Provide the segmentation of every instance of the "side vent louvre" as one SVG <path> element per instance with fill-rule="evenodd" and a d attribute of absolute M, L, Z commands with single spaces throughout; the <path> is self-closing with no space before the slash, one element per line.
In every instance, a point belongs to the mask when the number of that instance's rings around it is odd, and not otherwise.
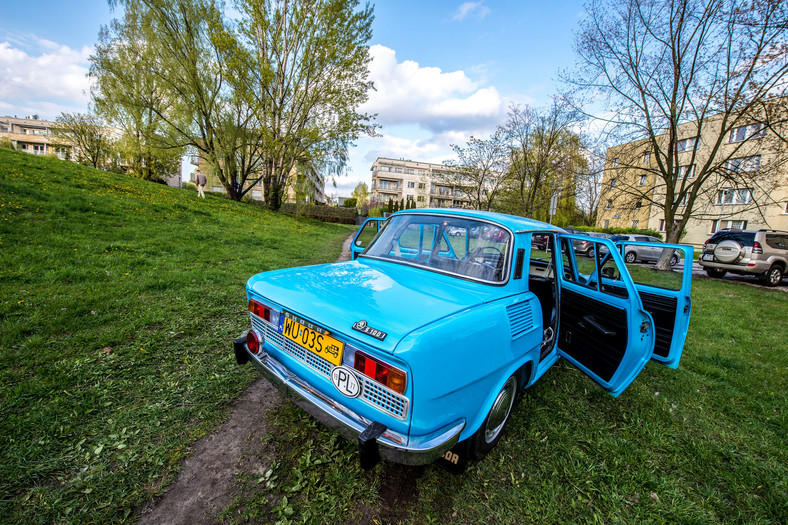
<path fill-rule="evenodd" d="M 507 307 L 507 311 L 512 332 L 512 340 L 517 339 L 534 328 L 534 322 L 533 313 L 529 301 L 524 301 L 519 303 L 514 304 Z"/>

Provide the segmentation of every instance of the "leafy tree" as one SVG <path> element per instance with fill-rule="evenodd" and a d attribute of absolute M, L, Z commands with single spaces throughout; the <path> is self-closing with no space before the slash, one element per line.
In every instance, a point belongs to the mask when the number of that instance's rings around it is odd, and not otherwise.
<path fill-rule="evenodd" d="M 278 208 L 285 181 L 297 163 L 309 163 L 331 174 L 344 171 L 349 145 L 361 134 L 374 132 L 370 116 L 358 112 L 358 107 L 366 101 L 371 84 L 367 79 L 369 56 L 367 43 L 371 37 L 373 12 L 369 4 L 359 11 L 358 0 L 238 0 L 237 7 L 242 16 L 239 27 L 245 48 L 253 61 L 252 67 L 245 67 L 237 73 L 249 83 L 245 92 L 253 101 L 262 136 L 261 166 L 266 202 L 273 210 Z"/>
<path fill-rule="evenodd" d="M 667 242 L 677 242 L 691 217 L 702 218 L 702 208 L 715 200 L 722 185 L 759 189 L 766 200 L 778 177 L 772 176 L 780 163 L 775 152 L 764 151 L 770 141 L 757 141 L 759 125 L 744 140 L 731 144 L 731 133 L 747 124 L 765 124 L 769 117 L 765 109 L 785 104 L 771 101 L 784 93 L 788 63 L 785 59 L 787 3 L 768 0 L 632 0 L 627 2 L 596 0 L 587 5 L 587 16 L 577 35 L 575 45 L 580 64 L 577 70 L 564 76 L 578 105 L 596 99 L 596 118 L 608 126 L 616 142 L 630 144 L 617 150 L 615 159 L 607 158 L 608 170 L 641 169 L 654 184 L 626 184 L 622 177 L 616 190 L 632 203 L 641 200 L 663 210 Z M 775 153 L 769 165 L 762 164 L 756 169 L 743 169 L 737 158 Z"/>
<path fill-rule="evenodd" d="M 443 163 L 451 169 L 441 177 L 442 181 L 460 191 L 470 202 L 472 208 L 480 210 L 490 210 L 500 191 L 506 182 L 507 160 L 507 150 L 501 132 L 496 132 L 488 139 L 478 139 L 472 136 L 465 146 L 451 145 L 457 159 Z"/>
<path fill-rule="evenodd" d="M 351 197 L 344 200 L 343 206 L 349 208 L 353 208 L 357 206 L 357 200 L 355 197 Z"/>
<path fill-rule="evenodd" d="M 56 119 L 56 124 L 52 127 L 52 131 L 56 138 L 72 148 L 72 155 L 81 163 L 96 168 L 102 168 L 111 152 L 111 133 L 99 116 L 93 113 L 61 113 Z"/>
<path fill-rule="evenodd" d="M 387 212 L 389 213 L 393 213 L 394 209 L 393 199 L 391 198 L 389 198 L 387 208 Z"/>
<path fill-rule="evenodd" d="M 351 195 L 355 200 L 356 204 L 353 205 L 360 209 L 367 201 L 369 197 L 369 190 L 367 184 L 361 181 L 354 189 Z"/>
<path fill-rule="evenodd" d="M 559 208 L 565 220 L 571 223 L 575 210 L 575 196 L 577 189 L 577 179 L 586 168 L 582 140 L 573 130 L 578 120 L 576 113 L 564 104 L 555 101 L 548 108 L 542 109 L 525 106 L 511 106 L 507 120 L 500 130 L 506 141 L 509 154 L 509 183 L 501 199 L 501 207 L 508 212 L 548 221 L 550 201 L 553 195 L 560 195 Z"/>

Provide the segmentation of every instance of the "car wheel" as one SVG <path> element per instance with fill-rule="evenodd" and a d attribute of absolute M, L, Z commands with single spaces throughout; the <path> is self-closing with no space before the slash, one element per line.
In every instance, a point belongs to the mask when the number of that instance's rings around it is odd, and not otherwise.
<path fill-rule="evenodd" d="M 678 256 L 674 254 L 671 258 L 669 263 L 671 267 L 675 266 L 679 262 L 679 258 Z"/>
<path fill-rule="evenodd" d="M 783 275 L 783 271 L 778 265 L 774 265 L 765 273 L 765 285 L 772 287 L 777 286 L 781 283 Z"/>
<path fill-rule="evenodd" d="M 705 270 L 708 276 L 714 278 L 720 278 L 724 277 L 727 273 L 727 270 L 722 269 L 708 268 Z"/>
<path fill-rule="evenodd" d="M 517 374 L 514 374 L 507 380 L 497 396 L 490 411 L 481 426 L 471 438 L 471 452 L 476 459 L 480 459 L 492 450 L 500 439 L 504 428 L 508 422 L 519 385 Z"/>
<path fill-rule="evenodd" d="M 593 247 L 592 247 L 588 249 L 586 253 L 586 256 L 590 258 L 594 258 L 595 254 L 595 251 Z"/>
<path fill-rule="evenodd" d="M 636 256 L 635 252 L 629 251 L 631 252 L 626 253 L 625 258 L 625 262 L 630 264 L 635 262 L 636 260 Z"/>

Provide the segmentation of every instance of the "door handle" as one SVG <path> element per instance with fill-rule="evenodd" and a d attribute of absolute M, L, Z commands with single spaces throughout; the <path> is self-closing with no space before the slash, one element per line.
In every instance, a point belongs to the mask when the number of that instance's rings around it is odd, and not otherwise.
<path fill-rule="evenodd" d="M 611 337 L 616 336 L 617 332 L 608 330 L 596 321 L 594 317 L 590 315 L 585 315 L 579 325 L 587 330 L 589 326 L 594 329 L 601 333 L 607 337 Z"/>

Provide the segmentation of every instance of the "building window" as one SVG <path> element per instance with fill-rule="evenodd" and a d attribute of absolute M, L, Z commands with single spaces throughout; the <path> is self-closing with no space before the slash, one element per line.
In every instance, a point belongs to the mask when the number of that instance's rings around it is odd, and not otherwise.
<path fill-rule="evenodd" d="M 644 164 L 648 164 L 650 160 L 650 151 L 645 151 L 642 158 L 642 163 Z"/>
<path fill-rule="evenodd" d="M 612 178 L 610 181 L 610 189 L 615 188 L 616 184 L 616 178 Z"/>
<path fill-rule="evenodd" d="M 612 209 L 613 204 L 613 200 L 612 199 L 608 199 L 606 205 L 606 209 Z"/>
<path fill-rule="evenodd" d="M 747 228 L 747 220 L 713 220 L 712 223 L 712 227 L 710 233 L 715 233 L 720 230 L 729 229 L 743 230 Z"/>
<path fill-rule="evenodd" d="M 410 175 L 414 174 L 414 170 L 412 169 L 408 169 L 406 170 L 407 174 L 412 174 Z"/>
<path fill-rule="evenodd" d="M 659 232 L 665 232 L 665 219 L 660 219 L 658 229 Z"/>
<path fill-rule="evenodd" d="M 632 223 L 632 228 L 638 228 L 639 222 L 638 220 L 633 220 Z"/>
<path fill-rule="evenodd" d="M 738 189 L 724 188 L 718 192 L 716 203 L 718 205 L 736 205 L 747 204 L 752 201 L 752 194 L 750 189 Z"/>
<path fill-rule="evenodd" d="M 607 219 L 606 218 L 603 222 L 603 228 L 608 228 L 610 223 L 611 222 Z"/>
<path fill-rule="evenodd" d="M 425 197 L 421 195 L 417 196 L 417 201 L 419 202 L 423 202 L 425 201 Z"/>
<path fill-rule="evenodd" d="M 378 185 L 379 189 L 392 189 L 392 181 L 385 180 L 381 180 Z"/>
<path fill-rule="evenodd" d="M 645 186 L 647 178 L 647 175 L 641 175 L 639 181 L 638 185 L 642 187 L 643 186 Z"/>
<path fill-rule="evenodd" d="M 418 185 L 418 189 L 422 189 L 421 190 L 425 189 L 425 183 L 419 183 Z"/>
<path fill-rule="evenodd" d="M 423 170 L 418 170 L 418 175 L 422 175 L 421 176 L 425 175 L 425 171 Z"/>
<path fill-rule="evenodd" d="M 39 155 L 43 154 L 45 146 L 43 145 L 33 145 L 33 148 L 34 154 Z"/>
<path fill-rule="evenodd" d="M 695 174 L 695 164 L 689 165 L 679 166 L 678 171 L 678 176 L 679 180 L 694 178 Z"/>
<path fill-rule="evenodd" d="M 642 200 L 637 200 L 634 207 L 637 211 L 638 210 L 642 208 Z"/>
<path fill-rule="evenodd" d="M 619 163 L 619 158 L 614 158 L 613 161 L 613 167 L 618 167 Z"/>
<path fill-rule="evenodd" d="M 687 151 L 691 151 L 695 149 L 697 145 L 697 136 L 692 138 L 685 139 L 677 141 L 677 152 L 679 153 Z"/>
<path fill-rule="evenodd" d="M 379 168 L 379 171 L 388 172 L 392 171 L 391 170 L 391 168 L 387 166 L 383 166 Z"/>
<path fill-rule="evenodd" d="M 761 155 L 752 156 L 730 159 L 727 162 L 727 169 L 733 172 L 747 172 L 758 171 L 760 164 Z"/>
<path fill-rule="evenodd" d="M 742 142 L 749 139 L 758 139 L 763 137 L 766 129 L 766 125 L 761 123 L 756 123 L 735 128 L 731 130 L 729 138 L 730 143 Z"/>
<path fill-rule="evenodd" d="M 411 181 L 408 181 L 407 186 L 407 188 L 413 188 L 415 187 L 415 183 Z"/>
<path fill-rule="evenodd" d="M 398 167 L 396 169 L 395 167 L 395 172 L 398 173 L 402 173 L 403 171 L 403 169 Z"/>
<path fill-rule="evenodd" d="M 686 193 L 685 193 L 678 204 L 680 205 L 678 206 L 685 206 L 687 205 L 688 195 L 690 194 Z"/>
<path fill-rule="evenodd" d="M 786 202 L 783 212 L 784 214 L 788 214 L 788 202 Z"/>

